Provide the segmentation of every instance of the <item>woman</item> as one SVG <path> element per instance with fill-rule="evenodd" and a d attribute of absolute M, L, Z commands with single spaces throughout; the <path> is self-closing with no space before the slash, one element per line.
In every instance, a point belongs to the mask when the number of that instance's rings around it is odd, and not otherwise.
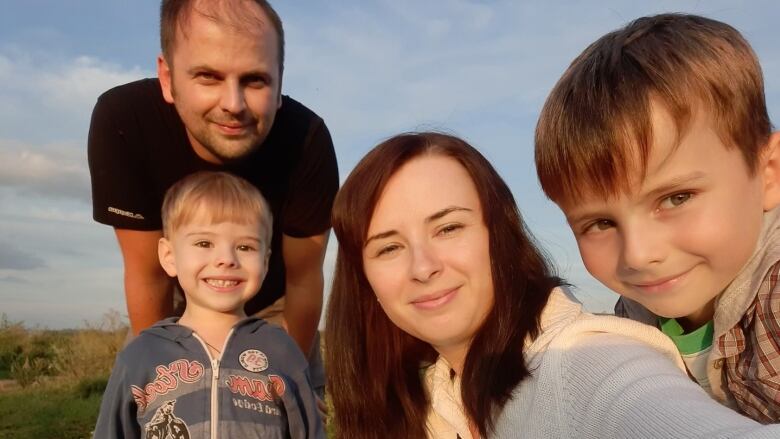
<path fill-rule="evenodd" d="M 334 419 L 339 438 L 501 437 L 712 437 L 720 432 L 753 431 L 754 437 L 773 437 L 780 430 L 762 426 L 715 403 L 684 375 L 674 346 L 655 329 L 618 318 L 585 314 L 563 288 L 526 232 L 510 190 L 483 156 L 460 139 L 438 133 L 399 135 L 377 146 L 355 168 L 336 197 L 332 222 L 340 245 L 328 311 L 326 337 L 329 389 L 335 408 Z"/>

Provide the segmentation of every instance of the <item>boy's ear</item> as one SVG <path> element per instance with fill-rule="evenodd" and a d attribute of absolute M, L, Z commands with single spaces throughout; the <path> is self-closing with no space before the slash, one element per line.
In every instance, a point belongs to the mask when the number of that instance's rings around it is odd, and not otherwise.
<path fill-rule="evenodd" d="M 161 265 L 164 270 L 169 276 L 173 277 L 177 276 L 175 260 L 172 245 L 170 241 L 163 237 L 159 239 L 158 244 L 158 257 Z"/>
<path fill-rule="evenodd" d="M 764 191 L 764 200 L 763 205 L 764 211 L 768 211 L 776 207 L 780 204 L 780 131 L 771 134 L 768 141 L 761 154 L 761 170 L 763 179 Z"/>

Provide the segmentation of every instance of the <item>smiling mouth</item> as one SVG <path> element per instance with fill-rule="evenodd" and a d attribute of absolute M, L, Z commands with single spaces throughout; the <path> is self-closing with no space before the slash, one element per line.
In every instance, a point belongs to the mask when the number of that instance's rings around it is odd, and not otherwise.
<path fill-rule="evenodd" d="M 684 279 L 685 279 L 692 269 L 692 268 L 681 273 L 671 276 L 647 282 L 630 283 L 631 286 L 645 293 L 662 293 L 668 291 L 673 288 Z"/>
<path fill-rule="evenodd" d="M 239 280 L 217 279 L 206 279 L 205 282 L 210 285 L 217 288 L 228 288 L 233 287 L 239 284 Z"/>
<path fill-rule="evenodd" d="M 440 291 L 432 294 L 424 295 L 412 301 L 411 304 L 418 308 L 425 309 L 434 309 L 444 305 L 453 299 L 458 291 L 459 287 L 449 289 Z"/>

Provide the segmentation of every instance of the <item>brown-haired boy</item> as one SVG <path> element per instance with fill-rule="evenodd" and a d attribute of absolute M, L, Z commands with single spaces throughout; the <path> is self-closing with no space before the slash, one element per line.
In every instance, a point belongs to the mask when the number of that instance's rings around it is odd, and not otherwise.
<path fill-rule="evenodd" d="M 185 177 L 167 190 L 162 209 L 164 237 L 159 240 L 159 257 L 161 265 L 170 276 L 177 278 L 186 298 L 186 307 L 182 316 L 165 319 L 143 331 L 119 354 L 103 399 L 94 438 L 280 437 L 318 438 L 325 437 L 307 370 L 307 362 L 295 343 L 282 329 L 257 318 L 247 317 L 243 307 L 259 290 L 267 270 L 272 229 L 271 211 L 258 189 L 247 181 L 225 172 L 199 172 Z"/>
<path fill-rule="evenodd" d="M 777 283 L 780 266 L 780 188 L 780 133 L 773 133 L 766 109 L 761 71 L 756 56 L 739 32 L 724 23 L 694 15 L 664 14 L 641 18 L 597 40 L 575 59 L 551 92 L 541 114 L 536 133 L 536 165 L 543 191 L 563 210 L 574 233 L 586 268 L 597 279 L 622 296 L 616 307 L 616 314 L 657 325 L 675 341 L 693 378 L 715 398 L 764 423 L 780 422 L 780 287 Z"/>

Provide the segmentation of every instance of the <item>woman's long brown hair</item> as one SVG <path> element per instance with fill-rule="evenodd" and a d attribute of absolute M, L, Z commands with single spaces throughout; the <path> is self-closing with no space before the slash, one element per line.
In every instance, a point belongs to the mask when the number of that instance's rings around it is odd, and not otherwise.
<path fill-rule="evenodd" d="M 379 197 L 389 178 L 403 165 L 416 157 L 428 154 L 442 155 L 457 160 L 470 173 L 479 194 L 485 224 L 490 232 L 489 241 L 494 292 L 494 305 L 472 341 L 462 372 L 462 398 L 465 412 L 484 438 L 492 431 L 497 416 L 521 380 L 530 374 L 523 356 L 524 340 L 537 336 L 540 315 L 552 289 L 560 283 L 525 228 L 510 190 L 490 164 L 478 151 L 459 138 L 439 133 L 412 133 L 396 136 L 380 144 L 365 156 L 348 177 L 336 198 L 332 215 L 332 222 L 339 244 L 334 279 L 327 311 L 325 333 L 328 386 L 335 408 L 334 419 L 338 438 L 420 438 L 426 436 L 425 423 L 429 409 L 429 400 L 422 381 L 423 367 L 436 359 L 437 354 L 428 344 L 405 333 L 390 321 L 379 304 L 364 274 L 362 253 L 370 220 Z"/>

